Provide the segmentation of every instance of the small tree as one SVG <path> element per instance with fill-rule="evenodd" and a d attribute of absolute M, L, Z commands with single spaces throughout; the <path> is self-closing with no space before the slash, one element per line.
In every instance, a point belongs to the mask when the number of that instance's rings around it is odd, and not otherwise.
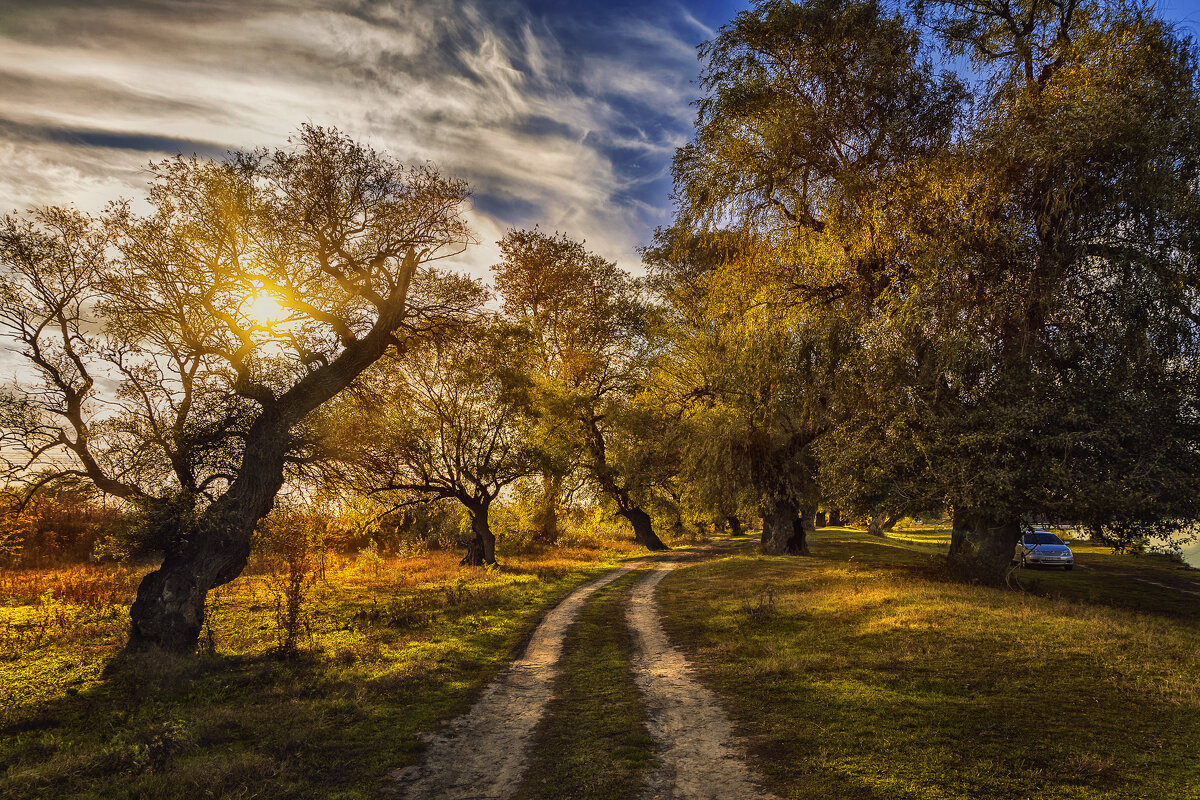
<path fill-rule="evenodd" d="M 470 325 L 406 354 L 403 358 L 382 362 L 346 410 L 355 430 L 342 438 L 354 443 L 347 453 L 347 476 L 355 488 L 399 505 L 431 499 L 452 499 L 462 504 L 470 518 L 473 537 L 463 564 L 496 564 L 495 539 L 489 523 L 489 507 L 505 487 L 538 471 L 543 459 L 531 440 L 532 421 L 528 414 L 530 382 L 524 370 L 529 340 L 523 330 L 491 320 Z"/>
<path fill-rule="evenodd" d="M 556 422 L 555 435 L 572 444 L 582 470 L 633 528 L 635 541 L 652 550 L 668 549 L 653 530 L 651 517 L 643 507 L 655 478 L 653 470 L 640 469 L 654 459 L 613 458 L 637 449 L 628 440 L 642 435 L 632 403 L 647 380 L 653 348 L 648 334 L 651 309 L 642 297 L 642 284 L 617 267 L 566 236 L 513 229 L 499 243 L 504 260 L 492 268 L 506 316 L 531 330 L 535 345 L 533 353 L 541 410 Z"/>

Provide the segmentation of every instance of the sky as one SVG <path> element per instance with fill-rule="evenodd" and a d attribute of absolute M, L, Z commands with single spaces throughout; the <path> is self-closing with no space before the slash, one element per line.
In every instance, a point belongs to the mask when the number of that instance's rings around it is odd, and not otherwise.
<path fill-rule="evenodd" d="M 635 247 L 647 243 L 654 227 L 669 220 L 670 158 L 691 133 L 698 46 L 744 4 L 722 0 L 584 2 L 453 0 L 0 0 L 0 213 L 45 204 L 71 204 L 91 212 L 120 197 L 144 198 L 149 162 L 180 153 L 220 158 L 229 150 L 281 145 L 303 122 L 331 126 L 407 162 L 434 161 L 444 172 L 466 179 L 473 189 L 471 221 L 481 244 L 466 253 L 464 266 L 480 276 L 498 259 L 495 242 L 510 225 L 565 232 L 629 269 L 637 265 Z"/>
<path fill-rule="evenodd" d="M 480 277 L 497 258 L 495 242 L 509 226 L 534 226 L 584 239 L 592 250 L 636 271 L 636 251 L 670 215 L 670 160 L 691 133 L 699 67 L 695 47 L 710 37 L 749 0 L 558 0 L 123 0 L 0 0 L 0 213 L 43 204 L 72 204 L 86 211 L 100 211 L 110 199 L 144 197 L 148 163 L 177 153 L 221 157 L 227 150 L 281 146 L 302 122 L 331 126 L 405 161 L 432 161 L 473 186 L 471 221 L 481 244 L 464 254 L 462 266 Z M 1200 0 L 1164 0 L 1159 9 L 1195 34 L 1200 28 Z"/>

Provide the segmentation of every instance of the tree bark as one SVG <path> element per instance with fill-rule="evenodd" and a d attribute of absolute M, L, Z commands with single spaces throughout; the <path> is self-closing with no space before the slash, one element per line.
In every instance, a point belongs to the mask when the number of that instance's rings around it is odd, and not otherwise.
<path fill-rule="evenodd" d="M 789 500 L 778 500 L 763 514 L 763 528 L 761 544 L 761 551 L 768 555 L 808 555 L 807 536 L 814 528 L 816 510 L 814 506 L 800 506 Z"/>
<path fill-rule="evenodd" d="M 735 536 L 739 536 L 743 535 L 744 531 L 739 519 L 735 514 L 725 517 L 731 532 Z"/>
<path fill-rule="evenodd" d="M 952 513 L 952 524 L 949 557 L 953 559 L 962 553 L 971 523 L 965 509 L 955 508 Z"/>
<path fill-rule="evenodd" d="M 843 525 L 840 509 L 831 509 L 828 513 L 828 527 L 840 527 Z"/>
<path fill-rule="evenodd" d="M 178 652 L 190 652 L 196 645 L 203 623 L 206 592 L 238 577 L 248 560 L 252 533 L 260 520 L 269 512 L 283 483 L 285 455 L 291 440 L 290 431 L 307 415 L 340 392 L 396 342 L 393 332 L 405 321 L 407 290 L 418 263 L 414 249 L 405 258 L 401 281 L 368 335 L 348 345 L 335 360 L 309 373 L 279 397 L 262 397 L 264 408 L 247 433 L 240 467 L 228 490 L 187 527 L 184 543 L 168 552 L 161 566 L 141 580 L 131 611 L 130 648 L 140 649 L 152 646 Z"/>
<path fill-rule="evenodd" d="M 188 652 L 194 648 L 204 622 L 205 599 L 209 590 L 232 580 L 240 574 L 249 557 L 251 538 L 256 525 L 273 507 L 276 495 L 282 485 L 286 434 L 276 432 L 271 419 L 261 418 L 251 429 L 240 473 L 228 490 L 193 522 L 184 522 L 187 530 L 182 545 L 168 552 L 159 568 L 146 576 L 140 584 L 131 611 L 130 648 L 141 649 L 153 646 L 176 652 Z"/>
<path fill-rule="evenodd" d="M 822 528 L 826 527 L 827 523 L 827 519 L 826 512 L 818 511 L 816 515 L 815 528 Z"/>
<path fill-rule="evenodd" d="M 652 551 L 664 551 L 670 549 L 654 532 L 650 516 L 641 507 L 630 506 L 625 508 L 618 508 L 618 513 L 629 521 L 634 531 L 635 541 L 641 545 Z"/>
<path fill-rule="evenodd" d="M 887 531 L 892 530 L 902 517 L 902 515 L 896 514 L 888 515 L 880 514 L 872 516 L 868 524 L 868 533 L 876 536 L 883 537 Z"/>
<path fill-rule="evenodd" d="M 466 554 L 460 563 L 469 566 L 479 566 L 496 563 L 495 552 L 495 538 L 490 526 L 488 516 L 489 504 L 482 504 L 477 507 L 468 506 L 468 511 L 471 518 L 473 537 Z"/>
<path fill-rule="evenodd" d="M 989 519 L 955 509 L 950 552 L 947 557 L 947 563 L 953 573 L 960 578 L 989 585 L 1002 585 L 1011 566 L 1017 542 L 1022 534 L 1019 519 Z"/>
<path fill-rule="evenodd" d="M 553 544 L 557 542 L 561 534 L 558 522 L 558 511 L 562 487 L 562 479 L 557 477 L 543 477 L 540 496 L 536 498 L 532 522 L 534 526 L 533 538 L 537 541 L 548 544 Z"/>

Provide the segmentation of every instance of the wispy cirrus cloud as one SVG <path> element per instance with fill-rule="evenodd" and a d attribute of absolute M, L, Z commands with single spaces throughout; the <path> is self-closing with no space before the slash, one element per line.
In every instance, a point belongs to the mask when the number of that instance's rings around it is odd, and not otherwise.
<path fill-rule="evenodd" d="M 541 225 L 587 238 L 594 249 L 628 263 L 653 226 L 665 220 L 671 154 L 690 132 L 694 45 L 712 31 L 683 5 L 630 5 L 605 11 L 581 4 L 503 4 L 453 0 L 350 0 L 242 1 L 133 0 L 105 3 L 26 0 L 11 6 L 0 25 L 0 153 L 8 166 L 0 175 L 0 197 L 9 208 L 41 203 L 71 203 L 94 210 L 110 199 L 144 192 L 146 162 L 177 152 L 213 155 L 228 149 L 280 145 L 301 122 L 332 125 L 406 160 L 431 160 L 470 181 L 477 196 L 473 220 L 483 242 L 492 243 L 509 225 Z M 487 243 L 473 252 L 468 266 L 481 273 L 496 255 Z"/>

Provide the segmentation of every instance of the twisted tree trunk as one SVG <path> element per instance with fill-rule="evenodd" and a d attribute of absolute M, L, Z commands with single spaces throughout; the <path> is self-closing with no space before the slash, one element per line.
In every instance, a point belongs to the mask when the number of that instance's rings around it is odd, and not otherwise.
<path fill-rule="evenodd" d="M 652 551 L 664 551 L 670 549 L 654 532 L 650 516 L 642 508 L 632 505 L 618 506 L 618 513 L 628 521 L 633 528 L 636 542 Z"/>
<path fill-rule="evenodd" d="M 890 515 L 879 514 L 872 516 L 868 524 L 868 533 L 875 536 L 883 537 L 885 533 L 893 529 L 896 524 L 902 517 L 902 515 L 896 514 Z"/>
<path fill-rule="evenodd" d="M 236 578 L 243 570 L 249 557 L 252 534 L 259 521 L 270 511 L 283 481 L 284 454 L 287 436 L 278 431 L 279 419 L 273 415 L 264 415 L 251 429 L 240 472 L 226 493 L 204 511 L 196 521 L 187 523 L 182 545 L 168 551 L 160 567 L 146 576 L 139 586 L 131 611 L 130 647 L 137 649 L 153 646 L 177 652 L 186 652 L 194 648 L 203 624 L 207 592 Z"/>
<path fill-rule="evenodd" d="M 777 499 L 774 503 L 763 515 L 763 527 L 761 545 L 761 552 L 770 555 L 808 555 L 807 536 L 814 528 L 816 510 L 815 506 L 809 505 L 802 506 L 788 499 Z"/>
<path fill-rule="evenodd" d="M 495 550 L 495 536 L 491 530 L 488 517 L 489 511 L 489 503 L 467 505 L 472 525 L 473 537 L 466 554 L 460 563 L 464 565 L 479 566 L 496 563 Z"/>
<path fill-rule="evenodd" d="M 953 573 L 963 579 L 991 585 L 1002 585 L 1011 566 L 1017 543 L 1022 534 L 1019 519 L 991 519 L 955 508 L 950 551 L 947 557 L 947 563 Z"/>
<path fill-rule="evenodd" d="M 537 541 L 550 544 L 557 542 L 561 534 L 558 522 L 558 516 L 559 504 L 562 492 L 562 477 L 547 477 L 543 476 L 540 495 L 536 498 L 532 518 L 534 529 L 533 538 Z"/>
<path fill-rule="evenodd" d="M 336 359 L 310 372 L 278 398 L 267 388 L 244 380 L 238 390 L 256 399 L 264 408 L 247 432 L 241 464 L 227 491 L 202 512 L 198 519 L 186 525 L 182 544 L 169 549 L 160 567 L 143 578 L 130 612 L 131 624 L 129 647 L 137 649 L 153 646 L 181 653 L 193 650 L 203 625 L 207 592 L 234 579 L 243 571 L 249 556 L 252 533 L 260 520 L 270 512 L 284 480 L 285 457 L 292 443 L 292 431 L 307 415 L 338 394 L 396 343 L 393 333 L 405 319 L 407 290 L 417 264 L 415 252 L 411 251 L 405 261 L 402 280 L 369 333 L 347 345 Z"/>

